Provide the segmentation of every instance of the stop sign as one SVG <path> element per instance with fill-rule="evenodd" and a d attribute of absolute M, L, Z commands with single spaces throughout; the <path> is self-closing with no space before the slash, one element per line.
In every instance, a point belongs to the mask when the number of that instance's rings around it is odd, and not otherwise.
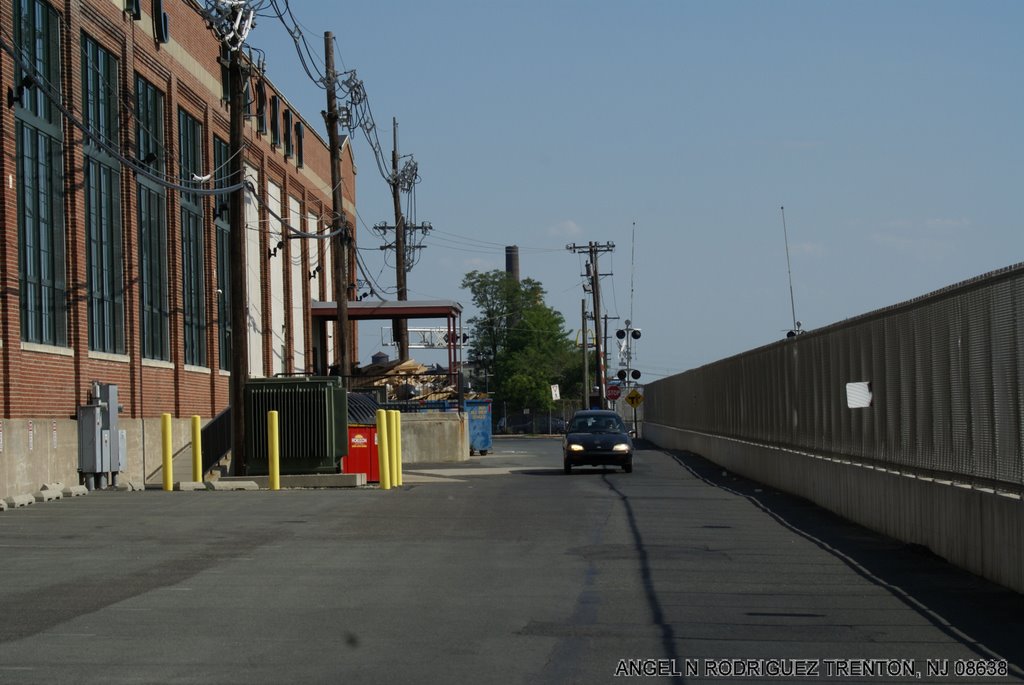
<path fill-rule="evenodd" d="M 621 391 L 620 386 L 616 385 L 611 385 L 607 387 L 606 395 L 608 400 L 615 400 L 619 399 L 621 395 Z"/>

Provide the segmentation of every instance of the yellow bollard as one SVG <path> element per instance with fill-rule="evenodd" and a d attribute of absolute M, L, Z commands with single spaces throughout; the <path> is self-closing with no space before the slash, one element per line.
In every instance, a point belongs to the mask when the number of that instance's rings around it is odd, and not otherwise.
<path fill-rule="evenodd" d="M 387 414 L 388 426 L 389 453 L 390 463 L 390 473 L 392 485 L 398 487 L 398 449 L 396 445 L 397 429 L 397 415 L 400 413 L 396 410 L 388 410 Z"/>
<path fill-rule="evenodd" d="M 376 413 L 380 480 L 380 488 L 384 490 L 390 490 L 391 488 L 388 431 L 387 411 L 379 408 Z"/>
<path fill-rule="evenodd" d="M 279 413 L 275 410 L 270 410 L 267 416 L 267 424 L 269 480 L 269 489 L 273 491 L 280 490 L 279 437 Z"/>
<path fill-rule="evenodd" d="M 163 488 L 164 491 L 173 491 L 172 435 L 171 414 L 167 413 L 163 413 L 161 417 L 162 440 Z"/>
<path fill-rule="evenodd" d="M 396 462 L 397 462 L 396 483 L 399 487 L 403 485 L 403 474 L 402 451 L 401 436 L 402 432 L 401 428 L 402 420 L 401 412 L 396 412 L 395 433 L 394 442 L 397 453 Z"/>
<path fill-rule="evenodd" d="M 201 418 L 197 415 L 192 415 L 192 480 L 195 482 L 202 482 L 203 478 L 202 471 L 202 449 L 201 426 Z"/>

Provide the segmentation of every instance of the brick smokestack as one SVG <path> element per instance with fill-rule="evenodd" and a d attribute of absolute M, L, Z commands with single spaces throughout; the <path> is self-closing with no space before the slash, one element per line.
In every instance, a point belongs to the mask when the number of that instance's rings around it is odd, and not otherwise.
<path fill-rule="evenodd" d="M 519 256 L 518 247 L 513 245 L 514 246 L 506 246 L 505 250 L 506 258 L 506 272 L 508 276 L 512 278 L 518 283 L 520 279 Z"/>

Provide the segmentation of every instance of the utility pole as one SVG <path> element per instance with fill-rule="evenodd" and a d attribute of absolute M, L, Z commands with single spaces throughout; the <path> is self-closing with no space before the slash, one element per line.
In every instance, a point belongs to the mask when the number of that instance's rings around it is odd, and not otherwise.
<path fill-rule="evenodd" d="M 604 349 L 600 323 L 601 311 L 600 282 L 595 243 L 589 243 L 590 260 L 587 265 L 591 278 L 591 286 L 593 301 L 596 359 L 597 368 L 595 372 L 598 388 L 599 408 L 605 408 L 606 398 L 606 387 Z"/>
<path fill-rule="evenodd" d="M 406 234 L 404 217 L 401 209 L 399 172 L 398 165 L 399 156 L 398 151 L 398 129 L 397 118 L 393 118 L 393 140 L 391 186 L 394 207 L 395 221 L 396 277 L 397 300 L 402 301 L 408 300 L 406 265 Z M 409 343 L 406 319 L 394 319 L 392 325 L 399 353 L 399 360 L 404 361 L 409 360 Z"/>
<path fill-rule="evenodd" d="M 595 346 L 597 358 L 597 367 L 595 371 L 595 379 L 598 386 L 598 393 L 600 405 L 603 409 L 606 403 L 606 379 L 605 375 L 606 363 L 601 328 L 600 270 L 598 264 L 599 253 L 610 252 L 615 248 L 614 243 L 608 242 L 601 244 L 592 241 L 586 246 L 573 244 L 567 245 L 566 249 L 575 253 L 586 252 L 590 255 L 586 268 L 586 274 L 590 280 L 590 288 L 593 298 L 593 317 L 595 324 Z"/>
<path fill-rule="evenodd" d="M 352 371 L 349 349 L 348 332 L 349 324 L 348 225 L 345 219 L 338 128 L 339 115 L 337 105 L 337 76 L 334 65 L 334 41 L 332 32 L 325 32 L 325 63 L 327 87 L 327 110 L 324 114 L 326 122 L 330 155 L 333 212 L 332 217 L 333 286 L 337 312 L 335 327 L 335 362 L 339 364 L 344 387 L 348 388 Z"/>
<path fill-rule="evenodd" d="M 232 193 L 229 208 L 230 231 L 229 235 L 231 348 L 230 406 L 231 410 L 231 452 L 236 475 L 246 475 L 246 434 L 245 386 L 249 376 L 248 353 L 247 289 L 245 255 L 246 228 L 245 221 L 245 188 L 241 186 Z M 229 75 L 230 91 L 230 159 L 229 176 L 231 184 L 241 184 L 244 180 L 243 150 L 244 146 L 244 81 L 248 78 L 249 67 L 243 65 L 240 50 L 230 51 Z"/>
<path fill-rule="evenodd" d="M 589 383 L 589 345 L 587 339 L 587 335 L 588 329 L 587 325 L 586 298 L 581 299 L 581 313 L 583 364 L 583 385 L 582 398 L 583 400 L 582 409 L 588 409 L 590 392 Z"/>

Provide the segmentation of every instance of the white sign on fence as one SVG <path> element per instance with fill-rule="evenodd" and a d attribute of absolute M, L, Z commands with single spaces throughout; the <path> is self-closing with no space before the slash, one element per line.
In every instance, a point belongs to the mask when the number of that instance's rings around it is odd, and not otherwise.
<path fill-rule="evenodd" d="M 852 382 L 846 384 L 847 404 L 849 408 L 864 408 L 871 407 L 873 399 L 871 386 L 871 382 Z"/>

